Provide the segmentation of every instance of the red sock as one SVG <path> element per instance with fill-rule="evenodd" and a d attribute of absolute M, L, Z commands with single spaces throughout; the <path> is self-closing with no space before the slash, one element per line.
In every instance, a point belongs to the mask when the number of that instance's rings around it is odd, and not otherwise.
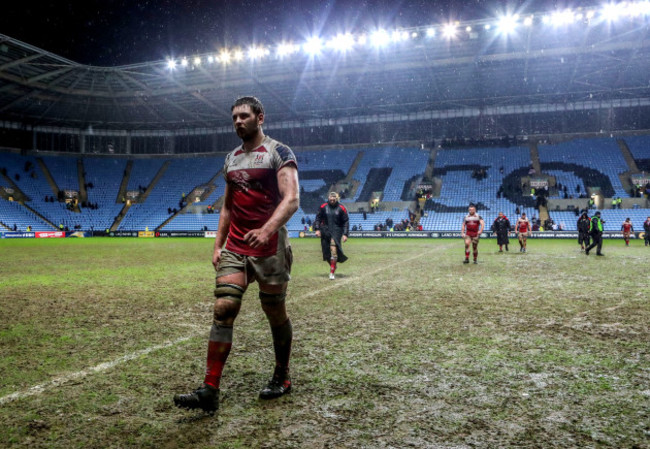
<path fill-rule="evenodd" d="M 336 269 L 336 260 L 332 259 L 330 262 L 330 265 L 331 269 L 330 273 L 334 273 Z"/>
<path fill-rule="evenodd" d="M 465 252 L 465 258 L 468 259 L 469 259 L 470 252 L 471 251 L 467 250 Z"/>
<path fill-rule="evenodd" d="M 233 327 L 213 324 L 210 336 L 210 340 L 208 345 L 208 349 L 206 369 L 206 374 L 204 382 L 206 384 L 219 389 L 220 381 L 223 369 L 232 346 L 232 337 Z"/>

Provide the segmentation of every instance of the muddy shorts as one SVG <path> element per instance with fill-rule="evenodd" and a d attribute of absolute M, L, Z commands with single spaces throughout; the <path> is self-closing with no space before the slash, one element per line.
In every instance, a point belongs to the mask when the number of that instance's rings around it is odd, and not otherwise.
<path fill-rule="evenodd" d="M 252 283 L 256 280 L 261 283 L 273 285 L 279 285 L 291 280 L 290 274 L 293 259 L 291 246 L 288 246 L 283 249 L 279 249 L 275 255 L 264 257 L 245 256 L 240 254 L 223 249 L 221 254 L 221 258 L 216 275 L 217 278 L 241 272 L 244 272 L 248 283 Z"/>
<path fill-rule="evenodd" d="M 470 243 L 476 244 L 479 242 L 480 236 L 478 235 L 472 235 L 466 234 L 465 238 L 466 240 L 468 239 L 472 242 Z"/>

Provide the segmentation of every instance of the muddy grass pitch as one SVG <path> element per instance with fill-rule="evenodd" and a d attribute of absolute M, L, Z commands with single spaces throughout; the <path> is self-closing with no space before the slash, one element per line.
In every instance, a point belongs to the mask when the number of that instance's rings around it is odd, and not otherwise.
<path fill-rule="evenodd" d="M 584 256 L 574 241 L 529 241 L 529 253 L 499 253 L 493 240 L 482 240 L 478 265 L 463 265 L 463 243 L 459 240 L 350 240 L 345 249 L 351 260 L 339 267 L 336 281 L 329 281 L 317 240 L 294 240 L 294 268 L 287 306 L 294 325 L 293 393 L 279 400 L 260 402 L 257 393 L 272 373 L 273 355 L 269 328 L 258 303 L 256 286 L 248 290 L 235 329 L 233 347 L 222 381 L 221 410 L 213 417 L 174 408 L 171 396 L 195 388 L 202 380 L 213 298 L 214 273 L 210 262 L 212 241 L 205 239 L 97 239 L 0 242 L 0 448 L 279 448 L 648 447 L 650 439 L 650 314 L 648 268 L 650 249 L 636 240 L 627 249 L 621 241 L 605 241 L 604 257 Z"/>

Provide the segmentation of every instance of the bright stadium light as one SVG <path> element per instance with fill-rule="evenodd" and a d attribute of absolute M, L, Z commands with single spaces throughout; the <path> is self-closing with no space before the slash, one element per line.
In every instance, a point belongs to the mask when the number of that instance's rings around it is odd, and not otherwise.
<path fill-rule="evenodd" d="M 490 24 L 486 24 L 484 27 L 484 28 L 486 31 L 491 29 L 491 25 Z"/>
<path fill-rule="evenodd" d="M 472 27 L 471 26 L 467 26 L 465 29 L 466 32 L 470 33 L 472 31 Z"/>
<path fill-rule="evenodd" d="M 181 60 L 181 66 L 183 67 L 187 67 L 189 63 L 189 62 L 186 57 L 183 57 Z"/>
<path fill-rule="evenodd" d="M 567 25 L 573 23 L 575 19 L 575 15 L 572 11 L 568 9 L 564 11 L 560 11 L 553 13 L 551 17 L 551 21 L 554 26 L 558 26 Z"/>
<path fill-rule="evenodd" d="M 174 70 L 176 67 L 176 61 L 172 59 L 169 59 L 167 62 L 167 68 L 170 70 Z"/>
<path fill-rule="evenodd" d="M 595 16 L 595 12 L 592 10 L 591 10 L 586 13 L 586 17 L 587 19 L 591 19 Z"/>
<path fill-rule="evenodd" d="M 197 56 L 198 57 L 195 57 L 193 62 L 195 66 L 199 66 L 201 63 L 201 58 Z"/>
<path fill-rule="evenodd" d="M 243 51 L 239 50 L 236 50 L 233 55 L 234 60 L 236 61 L 240 61 L 244 58 L 244 54 Z"/>
<path fill-rule="evenodd" d="M 605 21 L 613 21 L 619 18 L 621 11 L 621 6 L 613 3 L 608 3 L 610 4 L 603 5 L 601 15 Z"/>
<path fill-rule="evenodd" d="M 447 38 L 448 39 L 454 38 L 456 35 L 457 30 L 455 24 L 449 23 L 450 24 L 446 24 L 443 28 L 443 36 Z"/>
<path fill-rule="evenodd" d="M 426 30 L 426 36 L 429 37 L 434 37 L 435 35 L 435 29 L 431 27 Z"/>
<path fill-rule="evenodd" d="M 286 43 L 282 42 L 284 43 L 279 44 L 276 50 L 276 54 L 280 57 L 282 57 L 293 54 L 299 51 L 299 46 L 295 45 L 291 43 Z"/>
<path fill-rule="evenodd" d="M 224 64 L 228 64 L 230 62 L 231 58 L 231 56 L 227 49 L 226 51 L 225 49 L 220 52 L 219 60 Z"/>
<path fill-rule="evenodd" d="M 368 37 L 367 39 L 367 35 L 363 34 L 359 36 L 357 40 L 358 45 L 363 46 L 367 43 Z"/>
<path fill-rule="evenodd" d="M 314 56 L 320 53 L 322 49 L 323 43 L 322 45 L 322 41 L 319 37 L 315 36 L 307 40 L 307 41 L 303 46 L 303 51 L 309 55 Z"/>
<path fill-rule="evenodd" d="M 208 63 L 212 64 L 213 63 L 215 62 L 215 58 L 211 55 L 210 54 L 207 58 Z"/>
<path fill-rule="evenodd" d="M 390 41 L 390 35 L 383 29 L 379 29 L 372 33 L 370 37 L 372 45 L 376 47 L 382 47 L 387 45 Z"/>
<path fill-rule="evenodd" d="M 533 22 L 533 16 L 529 16 L 525 18 L 523 23 L 524 23 L 525 26 L 532 26 Z"/>
<path fill-rule="evenodd" d="M 353 47 L 355 43 L 354 36 L 350 33 L 343 34 L 338 34 L 327 43 L 327 47 L 331 48 L 337 51 L 344 52 L 348 51 Z"/>
<path fill-rule="evenodd" d="M 506 15 L 499 18 L 498 25 L 498 29 L 499 33 L 506 35 L 513 33 L 517 26 L 518 15 Z"/>

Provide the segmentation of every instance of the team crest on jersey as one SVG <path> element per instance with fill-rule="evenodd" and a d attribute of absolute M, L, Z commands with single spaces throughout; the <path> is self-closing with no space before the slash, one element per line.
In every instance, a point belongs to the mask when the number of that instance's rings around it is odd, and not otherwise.
<path fill-rule="evenodd" d="M 256 154 L 254 158 L 250 165 L 253 167 L 258 166 L 263 164 L 264 160 L 264 154 Z"/>

